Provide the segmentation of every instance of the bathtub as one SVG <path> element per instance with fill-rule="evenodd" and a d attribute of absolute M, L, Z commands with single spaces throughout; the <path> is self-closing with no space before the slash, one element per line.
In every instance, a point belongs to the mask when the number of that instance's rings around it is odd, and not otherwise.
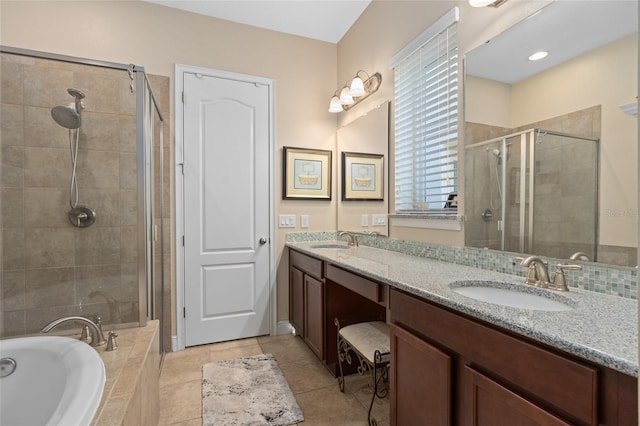
<path fill-rule="evenodd" d="M 30 425 L 62 425 L 66 426 L 89 425 L 100 403 L 106 377 L 104 363 L 94 348 L 75 339 L 57 336 L 39 336 L 0 340 L 0 359 L 10 358 L 15 361 L 15 371 L 6 377 L 0 377 L 0 426 Z M 12 369 L 12 361 L 4 361 L 2 365 L 5 372 Z"/>

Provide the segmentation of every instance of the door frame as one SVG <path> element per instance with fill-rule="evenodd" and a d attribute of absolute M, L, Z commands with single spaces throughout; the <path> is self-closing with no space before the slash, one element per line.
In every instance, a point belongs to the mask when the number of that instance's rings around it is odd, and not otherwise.
<path fill-rule="evenodd" d="M 277 332 L 277 296 L 275 250 L 276 245 L 274 224 L 275 210 L 274 187 L 275 163 L 274 104 L 275 83 L 273 79 L 182 64 L 176 64 L 174 73 L 175 79 L 174 92 L 175 130 L 175 145 L 174 149 L 175 167 L 175 235 L 176 255 L 175 259 L 176 279 L 176 323 L 177 335 L 172 340 L 172 351 L 184 350 L 186 346 L 186 322 L 183 314 L 185 306 L 185 267 L 184 262 L 185 248 L 182 242 L 184 235 L 184 177 L 182 168 L 184 163 L 184 114 L 182 100 L 185 73 L 200 74 L 212 77 L 266 85 L 269 93 L 269 157 L 268 161 L 269 173 L 269 318 L 269 333 L 274 336 Z"/>

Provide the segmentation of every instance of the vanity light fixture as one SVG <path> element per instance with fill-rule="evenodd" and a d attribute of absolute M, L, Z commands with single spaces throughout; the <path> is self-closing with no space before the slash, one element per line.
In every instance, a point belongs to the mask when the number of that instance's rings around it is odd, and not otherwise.
<path fill-rule="evenodd" d="M 336 113 L 350 109 L 370 95 L 377 91 L 381 83 L 381 73 L 376 73 L 370 76 L 365 71 L 359 70 L 351 81 L 346 83 L 343 88 L 335 92 L 330 102 L 329 112 Z M 366 74 L 366 78 L 361 77 L 361 73 Z"/>
<path fill-rule="evenodd" d="M 531 61 L 535 61 L 540 60 L 544 58 L 548 55 L 548 52 L 546 51 L 537 51 L 529 56 L 528 59 Z"/>
<path fill-rule="evenodd" d="M 469 4 L 473 7 L 485 7 L 487 6 L 498 7 L 505 3 L 508 0 L 469 0 Z"/>

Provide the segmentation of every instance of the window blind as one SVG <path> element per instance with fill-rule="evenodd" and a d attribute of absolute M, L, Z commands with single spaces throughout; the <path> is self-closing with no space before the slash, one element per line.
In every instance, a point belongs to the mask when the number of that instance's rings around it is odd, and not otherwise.
<path fill-rule="evenodd" d="M 446 204 L 457 191 L 458 115 L 458 68 L 457 25 L 455 21 L 427 40 L 403 59 L 395 62 L 395 168 L 396 212 L 401 213 L 432 211 L 442 211 Z"/>

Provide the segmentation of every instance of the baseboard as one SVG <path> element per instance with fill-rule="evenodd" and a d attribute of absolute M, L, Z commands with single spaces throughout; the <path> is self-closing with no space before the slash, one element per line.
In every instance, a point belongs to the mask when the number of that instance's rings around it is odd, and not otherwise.
<path fill-rule="evenodd" d="M 292 326 L 289 322 L 290 321 L 284 320 L 286 321 L 278 321 L 277 326 L 276 335 L 280 335 L 291 334 L 295 331 L 294 330 Z"/>
<path fill-rule="evenodd" d="M 171 339 L 171 348 L 172 352 L 174 352 L 178 351 L 178 337 L 176 336 L 172 336 Z"/>

